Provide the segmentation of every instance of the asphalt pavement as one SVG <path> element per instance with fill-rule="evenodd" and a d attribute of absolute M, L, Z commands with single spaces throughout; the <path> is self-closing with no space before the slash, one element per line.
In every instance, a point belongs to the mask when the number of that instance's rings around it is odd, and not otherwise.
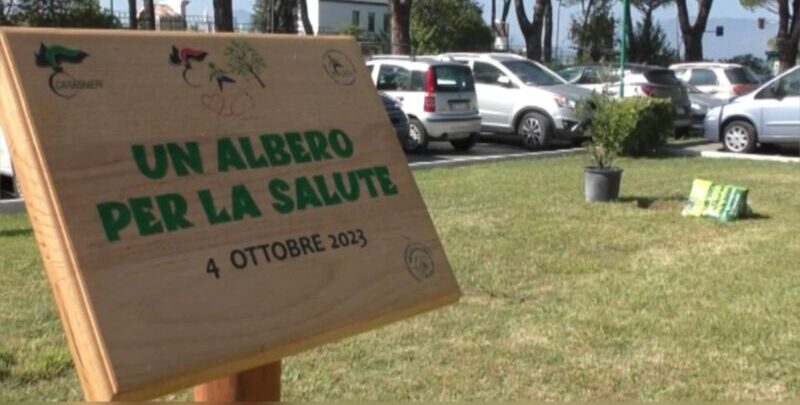
<path fill-rule="evenodd" d="M 438 142 L 430 143 L 427 151 L 420 153 L 408 154 L 409 167 L 416 169 L 455 166 L 518 159 L 531 159 L 562 156 L 579 153 L 584 149 L 571 146 L 555 146 L 542 150 L 532 151 L 525 148 L 518 143 L 503 141 L 480 142 L 468 151 L 457 151 L 447 142 Z"/>

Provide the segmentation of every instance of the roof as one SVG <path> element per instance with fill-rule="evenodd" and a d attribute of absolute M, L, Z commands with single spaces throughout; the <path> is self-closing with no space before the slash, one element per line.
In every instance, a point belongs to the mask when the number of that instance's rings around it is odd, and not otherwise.
<path fill-rule="evenodd" d="M 431 65 L 461 65 L 451 59 L 433 55 L 421 55 L 417 56 L 401 55 L 374 55 L 367 60 L 367 62 L 382 61 L 402 61 L 407 63 L 430 66 Z"/>
<path fill-rule="evenodd" d="M 486 59 L 498 61 L 500 62 L 514 60 L 523 60 L 527 58 L 511 53 L 445 53 L 441 55 L 447 57 L 458 59 Z"/>
<path fill-rule="evenodd" d="M 670 69 L 689 68 L 738 68 L 743 66 L 736 64 L 731 63 L 711 62 L 691 62 L 689 63 L 684 63 L 674 64 L 669 67 Z"/>
<path fill-rule="evenodd" d="M 655 65 L 651 65 L 631 63 L 625 63 L 625 71 L 630 71 L 635 73 L 639 73 L 656 70 L 666 70 L 667 68 L 661 66 Z M 564 68 L 575 67 L 592 67 L 613 70 L 618 71 L 620 67 L 618 64 L 585 63 L 587 64 L 583 64 L 568 66 Z"/>

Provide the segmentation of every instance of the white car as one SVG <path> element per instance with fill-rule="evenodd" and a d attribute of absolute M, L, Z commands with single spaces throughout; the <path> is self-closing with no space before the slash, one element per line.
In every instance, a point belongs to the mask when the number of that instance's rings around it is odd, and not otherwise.
<path fill-rule="evenodd" d="M 6 142 L 2 129 L 0 129 L 0 194 L 8 193 L 18 197 L 21 196 L 18 184 L 15 180 L 13 167 L 11 163 L 10 151 Z"/>
<path fill-rule="evenodd" d="M 589 96 L 591 92 L 569 84 L 554 72 L 539 64 L 518 55 L 503 53 L 449 53 L 440 56 L 469 65 L 474 73 L 480 109 L 483 120 L 482 130 L 494 135 L 503 134 L 516 134 L 526 148 L 534 149 L 546 146 L 555 140 L 574 141 L 582 140 L 588 120 L 577 112 L 577 103 Z"/>
<path fill-rule="evenodd" d="M 406 149 L 412 151 L 422 151 L 432 141 L 449 142 L 458 150 L 469 150 L 476 144 L 481 127 L 481 119 L 472 71 L 465 65 L 452 62 L 439 61 L 432 58 L 400 56 L 375 56 L 366 63 L 378 91 L 388 94 L 400 103 L 409 120 L 409 144 Z"/>
<path fill-rule="evenodd" d="M 756 89 L 760 85 L 760 80 L 750 69 L 737 64 L 701 62 L 703 63 L 689 63 L 677 64 L 670 66 L 678 78 L 696 87 L 705 93 L 724 100 L 747 94 Z"/>
<path fill-rule="evenodd" d="M 618 97 L 620 93 L 620 85 L 623 84 L 624 97 L 653 97 L 667 99 L 673 104 L 675 114 L 674 119 L 674 127 L 677 134 L 686 136 L 690 133 L 692 124 L 691 119 L 692 108 L 689 96 L 685 87 L 672 71 L 656 66 L 636 64 L 627 64 L 624 73 L 624 80 L 620 79 L 621 69 L 617 66 L 610 66 L 599 64 L 587 64 L 574 66 L 560 70 L 559 74 L 572 84 L 612 97 Z"/>

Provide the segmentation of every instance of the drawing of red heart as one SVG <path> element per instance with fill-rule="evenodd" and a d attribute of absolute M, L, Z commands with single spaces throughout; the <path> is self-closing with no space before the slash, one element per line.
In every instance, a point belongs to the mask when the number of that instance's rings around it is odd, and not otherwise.
<path fill-rule="evenodd" d="M 226 102 L 223 96 L 219 94 L 205 94 L 201 96 L 201 101 L 204 106 L 213 112 L 219 115 L 223 115 L 223 110 L 224 112 Z"/>
<path fill-rule="evenodd" d="M 230 114 L 233 116 L 240 116 L 250 110 L 254 107 L 254 102 L 252 97 L 246 92 L 244 92 L 234 95 L 230 104 Z"/>

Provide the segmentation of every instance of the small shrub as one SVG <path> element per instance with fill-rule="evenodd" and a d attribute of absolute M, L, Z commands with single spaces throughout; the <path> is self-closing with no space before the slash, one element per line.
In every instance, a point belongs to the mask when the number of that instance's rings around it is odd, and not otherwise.
<path fill-rule="evenodd" d="M 595 164 L 600 167 L 610 167 L 617 156 L 632 156 L 636 157 L 650 154 L 666 142 L 667 137 L 673 130 L 673 106 L 669 100 L 645 97 L 636 97 L 620 99 L 610 99 L 599 96 L 595 96 L 590 102 L 594 105 L 593 121 L 591 131 L 591 140 L 588 147 Z"/>

